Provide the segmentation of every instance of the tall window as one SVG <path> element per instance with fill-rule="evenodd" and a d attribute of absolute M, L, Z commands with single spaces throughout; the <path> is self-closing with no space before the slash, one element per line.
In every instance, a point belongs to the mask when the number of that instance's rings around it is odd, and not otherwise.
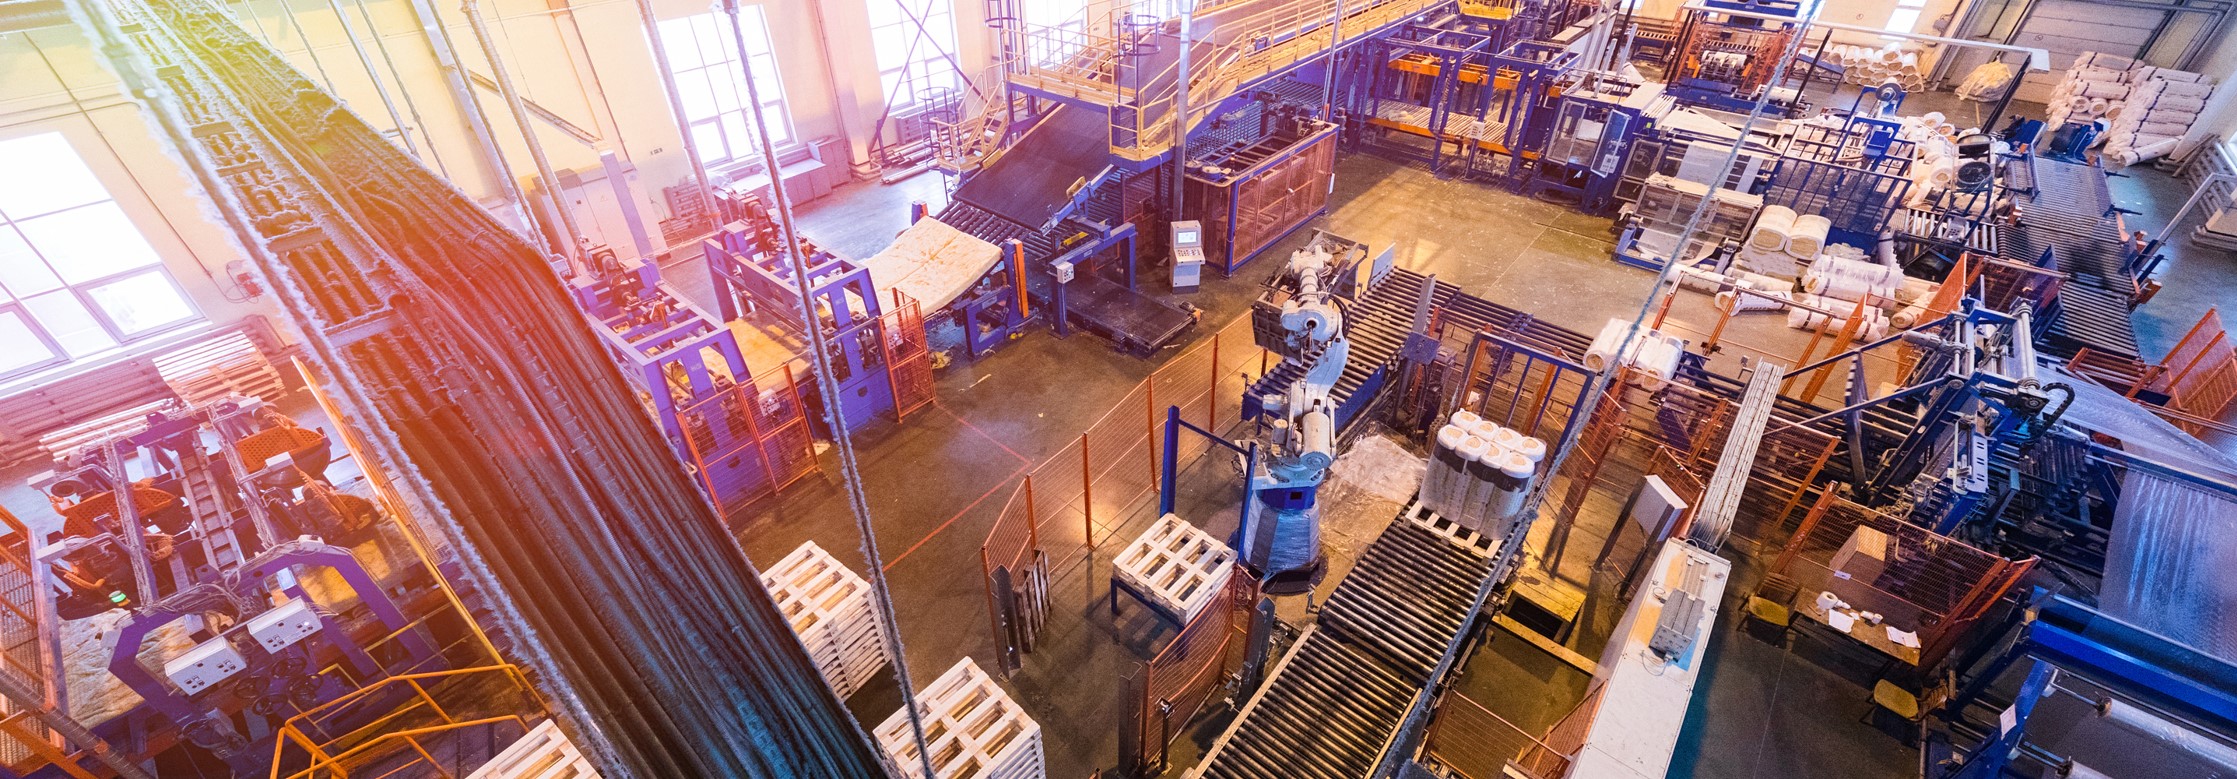
<path fill-rule="evenodd" d="M 1024 21 L 1030 34 L 1028 39 L 1029 55 L 1034 63 L 1042 65 L 1057 65 L 1070 58 L 1085 46 L 1084 33 L 1089 27 L 1086 17 L 1087 0 L 1033 0 L 1023 4 Z"/>
<path fill-rule="evenodd" d="M 201 319 L 158 256 L 61 133 L 48 133 L 0 141 L 0 219 L 0 379 L 85 357 Z"/>
<path fill-rule="evenodd" d="M 1926 0 L 1897 0 L 1896 6 L 1883 29 L 1896 33 L 1909 33 L 1914 32 L 1926 4 Z M 1881 36 L 1893 41 L 1894 36 Z"/>
<path fill-rule="evenodd" d="M 934 90 L 959 88 L 961 84 L 952 61 L 957 46 L 951 0 L 868 0 L 872 42 L 878 63 L 883 90 L 889 110 L 907 107 Z"/>
<path fill-rule="evenodd" d="M 750 117 L 745 110 L 749 95 L 740 73 L 737 45 L 727 14 L 712 12 L 660 22 L 660 35 L 694 143 L 703 164 L 715 167 L 755 156 L 758 152 Z M 780 147 L 794 142 L 793 132 L 763 10 L 759 5 L 741 6 L 740 20 L 763 113 L 772 141 Z"/>

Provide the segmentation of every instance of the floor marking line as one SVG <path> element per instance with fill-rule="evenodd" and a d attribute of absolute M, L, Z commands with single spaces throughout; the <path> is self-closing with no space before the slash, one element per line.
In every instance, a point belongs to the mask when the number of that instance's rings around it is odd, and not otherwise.
<path fill-rule="evenodd" d="M 938 526 L 933 529 L 906 550 L 886 562 L 882 570 L 889 572 L 898 564 L 955 523 L 966 514 L 1028 470 L 1028 466 L 1023 465 L 1001 479 L 990 488 Z"/>

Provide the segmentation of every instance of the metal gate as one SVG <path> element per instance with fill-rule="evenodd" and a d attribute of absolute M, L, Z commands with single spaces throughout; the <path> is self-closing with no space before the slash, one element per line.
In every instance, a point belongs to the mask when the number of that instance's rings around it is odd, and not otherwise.
<path fill-rule="evenodd" d="M 751 502 L 780 490 L 808 474 L 820 470 L 799 389 L 788 366 L 747 381 L 743 381 L 680 408 L 677 415 L 694 478 L 719 513 L 728 520 L 740 519 Z"/>
<path fill-rule="evenodd" d="M 905 420 L 908 415 L 932 403 L 936 396 L 925 329 L 919 302 L 894 289 L 894 308 L 882 317 L 882 342 L 897 422 Z"/>

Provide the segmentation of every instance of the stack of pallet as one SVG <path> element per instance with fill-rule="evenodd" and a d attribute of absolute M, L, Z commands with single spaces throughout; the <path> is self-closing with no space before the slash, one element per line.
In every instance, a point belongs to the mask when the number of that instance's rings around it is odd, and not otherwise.
<path fill-rule="evenodd" d="M 873 735 L 909 779 L 1047 779 L 1041 728 L 990 678 L 967 657 L 935 680 L 915 701 L 922 723 L 925 742 L 930 751 L 933 777 L 924 776 L 925 762 L 918 750 L 905 711 L 897 711 L 876 728 Z"/>
<path fill-rule="evenodd" d="M 236 331 L 153 356 L 153 362 L 164 383 L 190 404 L 199 405 L 233 394 L 259 398 L 269 402 L 278 402 L 285 393 L 285 385 L 278 371 L 265 354 L 245 332 Z"/>
<path fill-rule="evenodd" d="M 802 640 L 820 672 L 844 700 L 860 689 L 889 662 L 868 583 L 810 540 L 763 573 L 763 580 L 778 608 Z"/>
<path fill-rule="evenodd" d="M 2213 80 L 2196 73 L 2146 66 L 2130 72 L 2130 87 L 2121 110 L 2110 123 L 2102 152 L 2105 158 L 2114 164 L 2127 166 L 2169 155 L 2190 131 L 2214 90 Z"/>
<path fill-rule="evenodd" d="M 1113 560 L 1113 577 L 1152 605 L 1186 625 L 1220 595 L 1234 569 L 1235 552 L 1222 541 L 1172 514 L 1166 514 Z"/>
<path fill-rule="evenodd" d="M 552 721 L 547 720 L 534 728 L 469 775 L 466 779 L 599 779 L 600 775 L 583 754 Z"/>

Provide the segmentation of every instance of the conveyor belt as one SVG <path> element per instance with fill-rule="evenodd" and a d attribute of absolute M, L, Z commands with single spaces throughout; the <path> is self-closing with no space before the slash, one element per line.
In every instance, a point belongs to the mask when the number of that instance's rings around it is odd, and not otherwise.
<path fill-rule="evenodd" d="M 2033 186 L 2033 195 L 2027 209 L 2029 214 L 2052 214 L 2096 220 L 2102 219 L 2113 207 L 2104 171 L 2099 167 L 2029 155 L 2029 179 Z"/>
<path fill-rule="evenodd" d="M 966 178 L 956 190 L 954 198 L 1023 225 L 1044 226 L 1070 199 L 1072 186 L 1083 179 L 1095 177 L 1109 162 L 1108 121 L 1103 113 L 1076 106 L 1061 106 L 1049 113 L 982 170 Z"/>
<path fill-rule="evenodd" d="M 2061 288 L 2055 310 L 2036 334 L 2038 352 L 2065 359 L 2073 356 L 2085 346 L 2095 353 L 2136 358 L 2139 353 L 2126 296 L 2084 283 L 2069 283 Z"/>
<path fill-rule="evenodd" d="M 1403 268 L 1393 270 L 1345 312 L 1351 346 L 1346 370 L 1330 394 L 1338 409 L 1339 425 L 1348 425 L 1364 402 L 1381 388 L 1389 367 L 1395 364 L 1412 323 L 1414 309 L 1426 276 Z M 1443 321 L 1456 330 L 1469 331 L 1487 327 L 1548 351 L 1580 357 L 1590 345 L 1591 337 L 1540 321 L 1523 312 L 1463 293 L 1457 286 L 1439 281 L 1433 296 L 1434 306 L 1443 309 Z M 1287 360 L 1252 386 L 1253 397 L 1282 394 L 1305 374 L 1305 366 Z"/>
<path fill-rule="evenodd" d="M 1365 551 L 1326 603 L 1317 625 L 1285 659 L 1210 754 L 1197 776 L 1207 779 L 1352 779 L 1368 776 L 1418 696 L 1464 632 L 1477 608 L 1476 597 L 1491 569 L 1491 560 L 1452 542 L 1407 518 L 1414 507 L 1408 506 Z"/>
<path fill-rule="evenodd" d="M 1147 354 L 1172 341 L 1194 324 L 1195 319 L 1188 312 L 1092 273 L 1082 273 L 1070 283 L 1066 301 L 1069 316 L 1084 329 L 1113 341 L 1124 351 Z"/>

